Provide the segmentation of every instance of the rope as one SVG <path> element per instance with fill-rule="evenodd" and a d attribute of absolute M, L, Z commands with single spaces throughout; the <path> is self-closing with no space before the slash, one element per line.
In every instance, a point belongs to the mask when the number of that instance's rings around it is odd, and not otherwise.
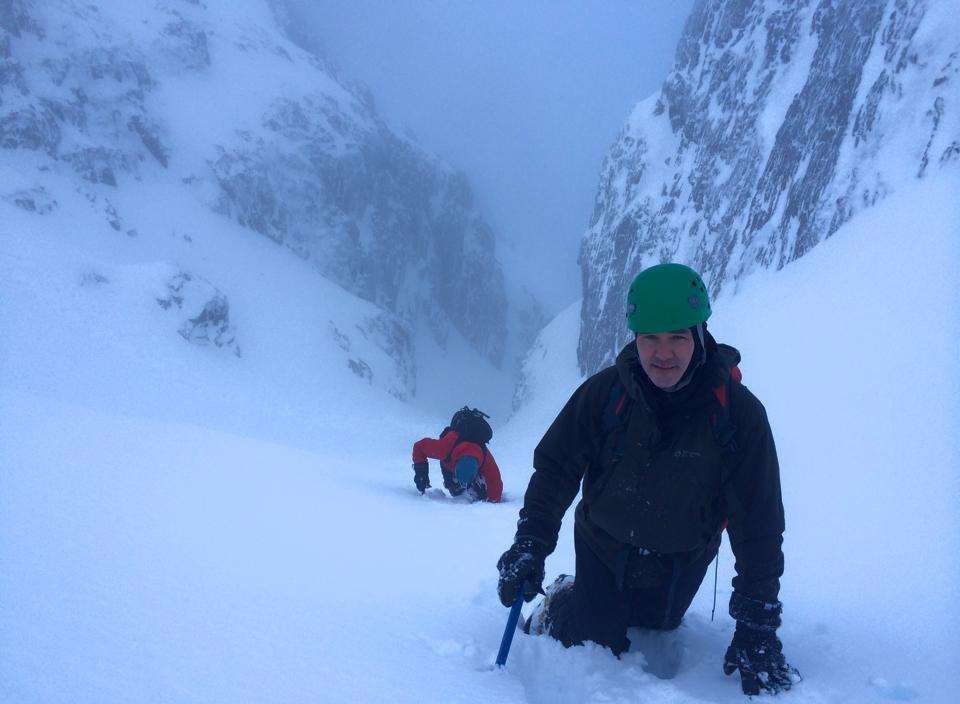
<path fill-rule="evenodd" d="M 716 554 L 714 562 L 715 568 L 714 589 L 713 594 L 713 603 L 711 615 L 711 622 L 714 621 L 717 599 L 718 571 L 718 566 L 720 550 L 720 546 L 718 546 L 717 554 Z"/>

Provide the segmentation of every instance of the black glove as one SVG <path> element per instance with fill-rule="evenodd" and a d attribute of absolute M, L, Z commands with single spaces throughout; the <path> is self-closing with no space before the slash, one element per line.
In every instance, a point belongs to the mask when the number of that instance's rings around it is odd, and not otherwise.
<path fill-rule="evenodd" d="M 730 604 L 730 613 L 738 622 L 732 642 L 725 655 L 723 669 L 726 676 L 740 670 L 742 692 L 747 695 L 758 695 L 762 689 L 772 695 L 787 690 L 801 680 L 800 673 L 786 662 L 782 653 L 782 644 L 776 634 L 782 608 L 780 602 L 764 602 L 733 593 Z"/>
<path fill-rule="evenodd" d="M 452 496 L 459 496 L 464 492 L 464 488 L 457 483 L 452 472 L 445 471 L 441 470 L 442 472 L 444 486 Z"/>
<path fill-rule="evenodd" d="M 414 482 L 418 491 L 422 494 L 424 493 L 426 488 L 430 487 L 428 464 L 425 460 L 424 462 L 413 463 L 414 475 Z"/>
<path fill-rule="evenodd" d="M 500 557 L 497 566 L 499 571 L 498 594 L 504 606 L 512 606 L 522 585 L 524 601 L 530 602 L 541 591 L 544 578 L 544 566 L 546 552 L 542 545 L 530 539 L 520 538 Z"/>

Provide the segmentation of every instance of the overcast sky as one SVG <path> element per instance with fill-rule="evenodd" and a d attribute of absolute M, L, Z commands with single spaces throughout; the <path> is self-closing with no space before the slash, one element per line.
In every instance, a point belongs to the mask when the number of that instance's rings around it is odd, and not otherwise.
<path fill-rule="evenodd" d="M 369 85 L 383 118 L 398 132 L 412 132 L 420 144 L 468 174 L 483 212 L 498 236 L 498 255 L 509 277 L 520 279 L 555 312 L 581 295 L 577 257 L 580 238 L 590 219 L 601 161 L 635 103 L 658 89 L 672 64 L 674 49 L 694 0 L 581 1 L 563 0 L 485 0 L 481 2 L 414 0 L 294 0 L 304 21 L 312 26 L 329 56 L 346 74 Z"/>

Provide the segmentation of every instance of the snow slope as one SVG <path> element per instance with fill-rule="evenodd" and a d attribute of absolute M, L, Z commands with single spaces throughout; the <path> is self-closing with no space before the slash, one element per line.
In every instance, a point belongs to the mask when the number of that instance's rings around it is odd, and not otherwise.
<path fill-rule="evenodd" d="M 415 494 L 407 454 L 412 440 L 437 431 L 445 419 L 417 411 L 349 370 L 345 352 L 321 330 L 331 315 L 346 330 L 371 308 L 257 237 L 234 237 L 225 248 L 214 231 L 183 245 L 183 266 L 206 265 L 205 274 L 230 296 L 239 358 L 230 349 L 188 344 L 177 332 L 182 317 L 157 305 L 142 273 L 171 258 L 170 248 L 56 219 L 16 220 L 29 215 L 8 207 L 0 225 L 0 528 L 0 702 L 67 702 L 741 702 L 737 682 L 720 674 L 720 661 L 734 625 L 724 613 L 732 567 L 728 548 L 721 555 L 718 619 L 711 624 L 709 578 L 680 631 L 688 653 L 678 678 L 663 682 L 644 672 L 642 650 L 618 660 L 596 646 L 565 650 L 549 639 L 517 636 L 506 672 L 489 671 L 507 614 L 495 597 L 496 559 L 511 539 L 533 447 L 576 384 L 577 306 L 566 311 L 543 332 L 530 358 L 526 402 L 490 445 L 505 473 L 507 503 L 471 505 Z M 736 297 L 717 300 L 711 330 L 743 351 L 745 380 L 767 406 L 780 449 L 787 516 L 784 638 L 786 653 L 807 678 L 785 702 L 955 701 L 958 652 L 958 397 L 956 288 L 960 282 L 958 180 L 941 176 L 908 188 L 856 217 L 816 250 L 777 273 L 751 278 Z M 574 569 L 569 519 L 547 577 Z"/>
<path fill-rule="evenodd" d="M 525 308 L 507 310 L 505 285 L 495 253 L 495 237 L 475 204 L 467 177 L 394 132 L 380 118 L 366 89 L 343 78 L 321 57 L 294 44 L 283 29 L 281 0 L 225 0 L 86 3 L 79 0 L 0 0 L 0 199 L 25 212 L 35 227 L 57 228 L 38 220 L 80 217 L 90 228 L 109 226 L 119 240 L 139 238 L 168 258 L 172 239 L 192 243 L 207 229 L 232 234 L 237 242 L 257 235 L 305 261 L 319 274 L 381 309 L 364 331 L 395 364 L 393 378 L 386 384 L 367 358 L 354 358 L 358 374 L 408 400 L 439 378 L 434 368 L 417 384 L 417 361 L 423 359 L 421 346 L 450 356 L 462 349 L 461 362 L 499 368 Z M 202 266 L 190 272 L 229 297 L 229 273 L 217 279 Z M 322 324 L 334 343 L 355 352 L 351 333 Z M 143 251 L 130 242 L 117 248 Z M 232 313 L 243 315 L 236 299 Z M 287 283 L 263 281 L 282 289 Z"/>
<path fill-rule="evenodd" d="M 416 563 L 434 564 L 433 554 L 412 555 L 409 545 L 429 545 L 430 526 L 415 534 L 397 531 L 394 522 L 412 529 L 419 505 L 398 479 L 408 479 L 411 436 L 435 431 L 442 421 L 401 402 L 390 392 L 397 365 L 375 334 L 384 312 L 318 276 L 308 264 L 202 209 L 164 198 L 163 182 L 144 184 L 161 208 L 141 207 L 140 219 L 164 218 L 170 234 L 129 237 L 104 224 L 94 203 L 64 187 L 56 209 L 42 216 L 0 202 L 0 536 L 0 700 L 7 702 L 301 700 L 313 691 L 340 701 L 352 691 L 370 691 L 372 642 L 349 632 L 361 609 L 375 615 L 396 601 L 411 622 L 419 605 L 403 596 L 424 592 Z M 231 345 L 192 344 L 180 332 L 215 290 L 229 300 Z M 193 272 L 191 283 L 174 293 L 178 272 Z M 382 670 L 380 677 L 392 681 L 400 668 Z M 381 599 L 390 583 L 395 597 Z"/>

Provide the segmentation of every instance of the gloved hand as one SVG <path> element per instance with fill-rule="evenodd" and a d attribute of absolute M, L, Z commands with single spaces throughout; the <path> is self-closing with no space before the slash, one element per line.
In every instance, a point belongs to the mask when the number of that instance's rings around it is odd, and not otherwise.
<path fill-rule="evenodd" d="M 775 631 L 779 627 L 782 605 L 778 602 L 766 602 L 745 597 L 735 592 L 730 601 L 730 613 L 738 622 L 732 642 L 724 657 L 723 671 L 728 676 L 739 670 L 741 677 L 741 686 L 744 694 L 757 695 L 762 690 L 772 694 L 787 690 L 802 679 L 798 670 L 787 663 L 782 653 L 782 645 Z"/>
<path fill-rule="evenodd" d="M 726 675 L 732 675 L 736 670 L 740 671 L 742 692 L 748 695 L 758 695 L 761 689 L 772 694 L 787 690 L 801 680 L 799 672 L 785 661 L 782 651 L 782 644 L 774 632 L 756 631 L 738 624 L 732 643 L 725 653 L 723 670 Z"/>
<path fill-rule="evenodd" d="M 530 602 L 541 591 L 544 578 L 544 566 L 546 552 L 542 545 L 530 539 L 520 538 L 500 558 L 497 565 L 499 571 L 498 594 L 504 606 L 512 606 L 522 585 L 524 601 Z"/>
<path fill-rule="evenodd" d="M 424 462 L 418 462 L 413 464 L 414 474 L 414 483 L 421 494 L 425 493 L 425 489 L 430 487 L 428 464 L 425 460 Z"/>
<path fill-rule="evenodd" d="M 443 478 L 443 482 L 444 486 L 452 496 L 460 496 L 465 490 L 456 481 L 452 472 L 441 470 Z"/>

